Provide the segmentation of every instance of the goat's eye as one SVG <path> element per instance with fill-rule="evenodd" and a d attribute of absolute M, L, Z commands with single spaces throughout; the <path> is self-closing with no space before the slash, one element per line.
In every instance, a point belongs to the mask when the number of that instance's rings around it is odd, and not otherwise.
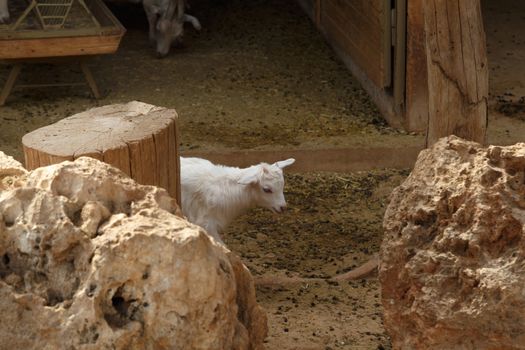
<path fill-rule="evenodd" d="M 263 187 L 263 191 L 266 193 L 272 193 L 272 189 L 268 187 Z"/>

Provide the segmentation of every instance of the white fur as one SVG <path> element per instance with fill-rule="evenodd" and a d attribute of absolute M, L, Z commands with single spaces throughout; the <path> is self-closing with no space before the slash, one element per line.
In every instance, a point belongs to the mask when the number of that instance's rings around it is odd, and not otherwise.
<path fill-rule="evenodd" d="M 181 189 L 182 211 L 189 221 L 202 227 L 211 235 L 222 242 L 220 234 L 235 218 L 250 208 L 258 206 L 267 208 L 278 213 L 282 212 L 286 207 L 286 203 L 283 192 L 284 185 L 283 168 L 291 164 L 296 160 L 290 159 L 275 163 L 271 165 L 263 163 L 243 169 L 239 168 L 216 165 L 207 160 L 199 158 L 187 158 L 181 157 Z M 267 189 L 273 193 L 268 193 L 263 190 Z"/>

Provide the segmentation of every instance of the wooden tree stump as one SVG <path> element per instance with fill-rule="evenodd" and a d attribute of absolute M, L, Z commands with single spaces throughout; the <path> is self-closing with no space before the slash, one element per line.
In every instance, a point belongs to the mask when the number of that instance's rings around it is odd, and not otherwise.
<path fill-rule="evenodd" d="M 177 113 L 173 110 L 134 101 L 126 104 L 116 104 L 91 109 L 64 119 L 54 124 L 36 130 L 25 135 L 22 140 L 26 166 L 28 170 L 84 156 L 89 156 L 105 162 L 118 168 L 141 184 L 164 187 L 180 205 L 180 164 L 178 148 Z"/>

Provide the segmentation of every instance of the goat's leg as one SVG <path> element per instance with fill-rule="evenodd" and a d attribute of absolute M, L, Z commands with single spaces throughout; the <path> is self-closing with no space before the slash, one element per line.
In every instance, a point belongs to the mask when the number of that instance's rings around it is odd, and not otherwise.
<path fill-rule="evenodd" d="M 10 18 L 8 7 L 8 3 L 6 2 L 9 0 L 0 0 L 0 24 L 7 23 L 9 22 Z"/>
<path fill-rule="evenodd" d="M 199 31 L 202 29 L 201 25 L 199 21 L 196 17 L 186 14 L 184 14 L 183 17 L 183 21 L 185 22 L 189 22 L 191 23 L 195 30 Z"/>
<path fill-rule="evenodd" d="M 149 26 L 149 40 L 151 44 L 155 44 L 156 42 L 156 25 L 158 18 L 157 13 L 148 8 L 148 7 L 144 6 L 145 11 L 147 18 Z"/>
<path fill-rule="evenodd" d="M 208 235 L 212 237 L 219 243 L 225 246 L 226 246 L 219 233 L 219 228 L 212 222 L 208 222 L 204 227 L 203 225 L 204 230 L 208 233 Z"/>

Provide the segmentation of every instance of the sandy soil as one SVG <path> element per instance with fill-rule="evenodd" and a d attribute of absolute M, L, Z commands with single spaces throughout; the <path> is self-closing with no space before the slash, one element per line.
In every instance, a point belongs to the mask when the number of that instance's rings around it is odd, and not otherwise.
<path fill-rule="evenodd" d="M 22 156 L 18 141 L 24 133 L 96 105 L 135 100 L 176 108 L 180 115 L 180 127 L 182 131 L 183 149 L 268 149 L 298 147 L 345 147 L 353 145 L 395 145 L 411 144 L 423 137 L 407 135 L 387 127 L 375 106 L 371 103 L 363 89 L 340 62 L 295 2 L 250 0 L 209 1 L 195 0 L 190 11 L 202 21 L 203 29 L 198 35 L 189 27 L 185 40 L 186 47 L 174 49 L 166 59 L 156 59 L 147 39 L 146 22 L 140 6 L 118 5 L 112 7 L 129 29 L 117 54 L 96 59 L 92 65 L 93 73 L 108 96 L 99 102 L 87 99 L 88 90 L 81 88 L 58 88 L 43 90 L 22 90 L 15 92 L 1 112 L 3 128 L 0 132 L 0 146 L 20 160 Z M 82 80 L 81 76 L 71 67 L 35 66 L 24 71 L 20 80 Z M 5 77 L 8 69 L 4 67 L 0 70 L 0 76 Z"/>
<path fill-rule="evenodd" d="M 157 60 L 147 41 L 145 21 L 140 7 L 117 5 L 113 7 L 129 30 L 117 55 L 95 59 L 92 66 L 94 74 L 107 95 L 102 101 L 89 100 L 87 88 L 66 88 L 15 91 L 6 107 L 1 108 L 0 149 L 22 159 L 20 140 L 25 133 L 96 105 L 136 100 L 176 108 L 179 113 L 183 150 L 324 148 L 369 145 L 411 145 L 422 140 L 421 135 L 410 135 L 389 128 L 360 86 L 336 57 L 295 3 L 274 0 L 216 2 L 212 8 L 195 1 L 191 11 L 199 16 L 205 29 L 199 35 L 188 30 L 185 48 L 175 49 L 166 59 Z M 291 210 L 280 217 L 269 212 L 257 210 L 238 220 L 226 234 L 226 243 L 242 257 L 255 275 L 294 275 L 309 277 L 325 277 L 350 269 L 367 260 L 378 248 L 381 237 L 381 220 L 387 196 L 406 174 L 392 171 L 356 174 L 290 174 L 286 192 Z M 382 326 L 379 288 L 376 276 L 367 279 L 337 284 L 324 282 L 258 289 L 260 301 L 268 311 L 271 330 L 267 349 L 371 349 L 390 348 Z M 23 71 L 22 82 L 77 80 L 82 79 L 75 67 L 35 66 Z M 7 75 L 7 67 L 2 67 L 0 74 Z"/>
<path fill-rule="evenodd" d="M 525 142 L 525 80 L 525 36 L 525 2 L 512 0 L 491 1 L 487 0 L 482 0 L 482 9 L 484 13 L 484 23 L 487 36 L 487 44 L 489 67 L 489 78 L 490 90 L 489 103 L 490 109 L 489 132 L 489 143 L 510 144 L 517 142 Z"/>
<path fill-rule="evenodd" d="M 90 99 L 87 89 L 77 87 L 17 91 L 11 96 L 8 106 L 0 108 L 0 149 L 22 161 L 20 139 L 25 133 L 91 107 L 99 105 L 136 100 L 176 108 L 179 113 L 183 150 L 274 149 L 370 146 L 412 146 L 422 144 L 423 136 L 406 134 L 388 127 L 357 82 L 338 60 L 308 19 L 293 1 L 265 0 L 195 0 L 190 12 L 200 18 L 204 29 L 199 35 L 188 29 L 185 47 L 174 49 L 166 59 L 157 60 L 147 40 L 146 23 L 141 8 L 128 5 L 113 5 L 114 9 L 129 30 L 117 55 L 96 58 L 92 63 L 93 72 L 107 97 L 99 101 Z M 279 217 L 262 210 L 255 210 L 238 220 L 225 235 L 226 243 L 241 256 L 256 276 L 278 275 L 312 277 L 325 277 L 346 271 L 366 261 L 378 248 L 382 236 L 381 221 L 389 193 L 408 173 L 387 170 L 352 174 L 287 174 L 286 194 L 291 210 Z M 381 323 L 380 292 L 376 276 L 367 279 L 336 284 L 324 282 L 294 285 L 279 288 L 259 287 L 259 299 L 268 311 L 270 322 L 269 349 L 382 349 L 391 347 Z M 489 142 L 503 144 L 524 140 L 525 120 L 521 100 L 524 95 L 525 74 L 522 63 L 525 54 L 522 36 L 509 34 L 523 32 L 525 12 L 519 9 L 503 10 L 493 2 L 483 1 L 488 14 L 486 24 L 491 75 Z M 82 80 L 76 67 L 35 66 L 24 70 L 21 82 Z M 503 0 L 496 3 L 525 7 L 517 1 Z M 1 66 L 0 81 L 4 80 L 9 68 Z"/>
<path fill-rule="evenodd" d="M 327 278 L 354 268 L 367 261 L 372 253 L 378 251 L 382 236 L 382 219 L 390 192 L 408 175 L 408 171 L 374 171 L 349 174 L 314 173 L 286 175 L 285 193 L 290 208 L 285 214 L 277 215 L 261 209 L 254 210 L 237 220 L 224 235 L 226 244 L 240 254 L 247 265 L 255 276 L 294 276 Z M 349 282 L 333 283 L 325 282 L 258 288 L 259 299 L 268 312 L 270 328 L 269 349 L 387 349 L 391 346 L 382 326 L 380 298 L 380 289 L 376 275 L 369 278 Z"/>

